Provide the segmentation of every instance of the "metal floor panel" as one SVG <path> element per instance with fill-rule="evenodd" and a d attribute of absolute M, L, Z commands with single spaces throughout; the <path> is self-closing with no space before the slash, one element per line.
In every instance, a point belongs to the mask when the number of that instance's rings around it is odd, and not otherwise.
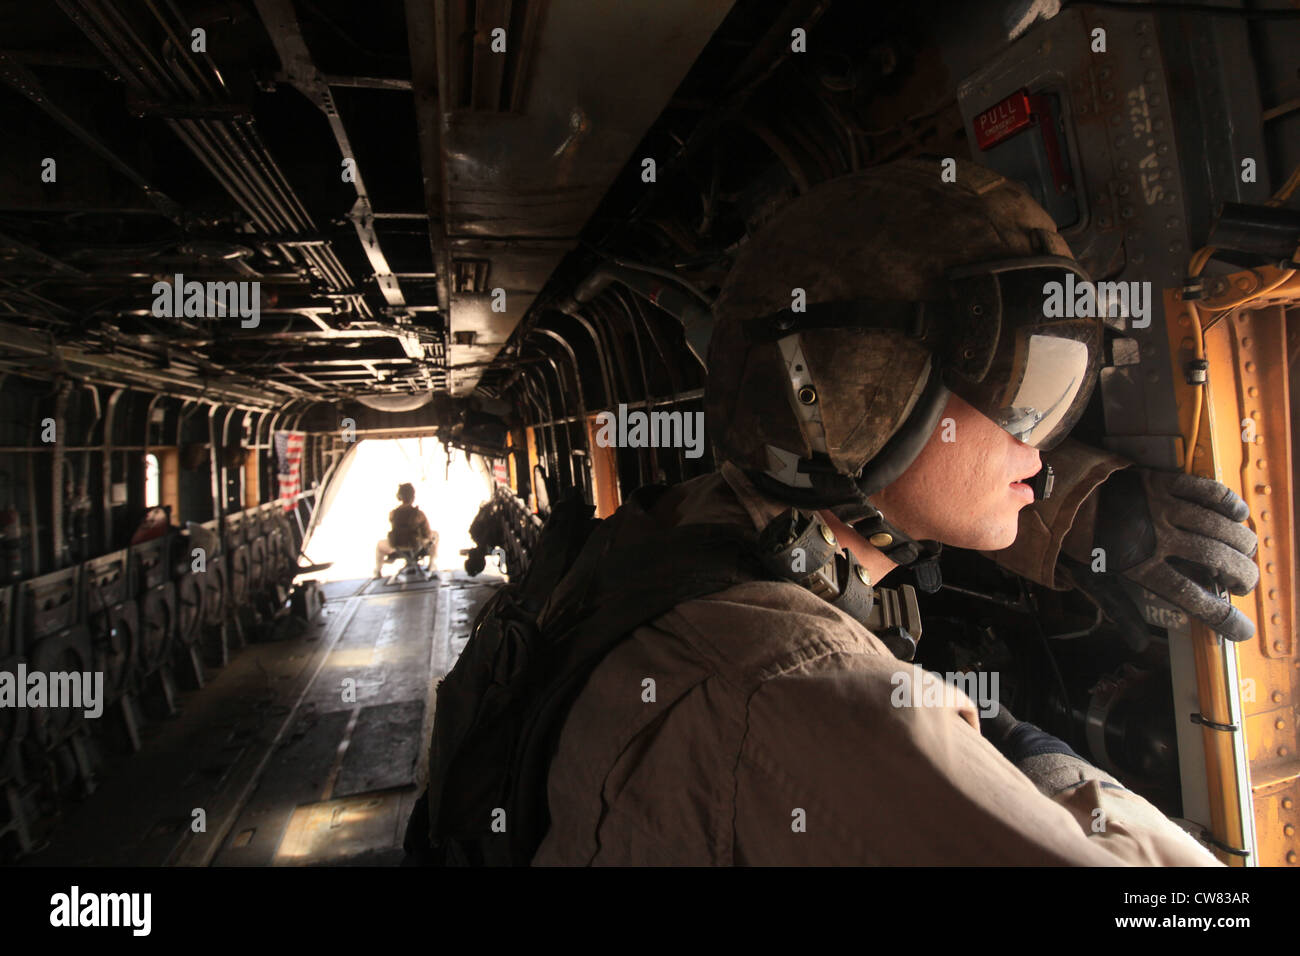
<path fill-rule="evenodd" d="M 448 638 L 434 632 L 438 590 L 359 597 L 357 613 L 334 645 L 301 705 L 293 731 L 281 741 L 213 863 L 217 865 L 267 865 L 275 862 L 282 842 L 289 838 L 297 848 L 292 858 L 296 863 L 321 862 L 358 852 L 358 829 L 351 824 L 320 827 L 315 816 L 304 818 L 297 808 L 330 801 L 337 796 L 357 796 L 367 780 L 379 781 L 380 786 L 414 791 L 416 759 L 423 744 L 420 734 L 431 675 L 432 643 Z M 320 844 L 332 834 L 347 846 L 323 851 Z M 379 839 L 386 829 L 361 828 L 367 839 Z M 395 845 L 384 836 L 385 843 L 361 849 L 392 849 Z M 349 809 L 346 818 L 355 822 L 355 814 Z M 339 791 L 340 779 L 348 790 Z"/>
<path fill-rule="evenodd" d="M 294 810 L 287 829 L 273 860 L 274 865 L 335 865 L 344 863 L 399 864 L 402 854 L 400 847 L 412 800 L 402 799 L 410 794 L 392 792 L 360 795 L 299 807 Z"/>
<path fill-rule="evenodd" d="M 424 700 L 406 700 L 363 708 L 355 725 L 343 765 L 334 786 L 334 794 L 339 797 L 403 787 L 414 788 L 424 712 Z"/>
<path fill-rule="evenodd" d="M 378 580 L 362 589 L 357 613 L 333 648 L 303 704 L 292 734 L 282 743 L 213 863 L 217 865 L 399 865 L 406 822 L 423 783 L 423 755 L 427 749 L 434 685 L 452 664 L 463 645 L 473 616 L 500 583 L 500 578 L 468 579 L 462 572 L 444 572 L 440 582 L 384 590 Z M 354 695 L 345 700 L 343 681 L 351 679 Z"/>

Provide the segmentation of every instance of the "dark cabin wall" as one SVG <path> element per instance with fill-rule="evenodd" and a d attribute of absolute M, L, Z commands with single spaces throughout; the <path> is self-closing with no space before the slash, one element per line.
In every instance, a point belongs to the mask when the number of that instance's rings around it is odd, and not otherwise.
<path fill-rule="evenodd" d="M 230 408 L 134 389 L 68 380 L 55 383 L 11 374 L 0 381 L 0 511 L 6 515 L 0 534 L 0 576 L 9 582 L 25 580 L 126 546 L 145 512 L 146 454 L 151 451 L 161 459 L 170 453 L 178 462 L 172 523 L 211 521 L 215 517 L 213 468 L 217 469 L 223 513 L 274 500 L 278 495 L 278 469 L 272 432 L 298 424 L 298 415 L 277 414 L 274 409 Z M 303 456 L 304 489 L 321 480 L 341 453 L 336 435 L 310 435 Z M 52 419 L 55 442 L 42 441 L 43 423 Z M 215 437 L 219 454 L 211 453 Z"/>

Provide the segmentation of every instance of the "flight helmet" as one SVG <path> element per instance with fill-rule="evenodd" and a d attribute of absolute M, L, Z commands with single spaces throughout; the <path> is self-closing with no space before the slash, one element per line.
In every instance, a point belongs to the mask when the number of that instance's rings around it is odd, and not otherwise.
<path fill-rule="evenodd" d="M 715 303 L 705 399 L 707 426 L 718 461 L 732 461 L 768 496 L 804 510 L 828 509 L 904 566 L 937 555 L 937 542 L 918 543 L 890 524 L 869 499 L 908 469 L 939 424 L 950 394 L 957 394 L 1018 439 L 1041 449 L 1050 448 L 1068 433 L 1084 410 L 1096 380 L 1102 345 L 1102 318 L 1056 314 L 1066 310 L 1046 308 L 1052 282 L 1071 289 L 1090 281 L 1045 211 L 1021 186 L 973 162 L 955 160 L 955 181 L 946 181 L 940 160 L 914 158 L 874 167 L 818 185 L 780 210 L 743 248 Z"/>

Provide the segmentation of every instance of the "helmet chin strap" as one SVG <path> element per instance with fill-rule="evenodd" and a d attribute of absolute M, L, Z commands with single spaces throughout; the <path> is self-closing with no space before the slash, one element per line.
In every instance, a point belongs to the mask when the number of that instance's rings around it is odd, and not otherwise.
<path fill-rule="evenodd" d="M 937 560 L 942 546 L 939 541 L 915 539 L 887 520 L 864 493 L 859 481 L 835 471 L 828 461 L 823 458 L 803 464 L 812 482 L 812 488 L 792 488 L 762 472 L 746 472 L 757 489 L 771 497 L 807 511 L 828 510 L 898 566 L 910 568 L 916 576 L 919 588 L 928 593 L 936 592 L 942 584 Z"/>
<path fill-rule="evenodd" d="M 937 591 L 942 583 L 938 561 L 942 546 L 939 541 L 928 539 L 916 540 L 884 517 L 883 513 L 864 496 L 856 503 L 829 508 L 831 512 L 896 565 L 911 569 L 921 590 L 930 593 Z"/>
<path fill-rule="evenodd" d="M 871 585 L 867 570 L 861 566 L 854 551 L 843 547 L 824 519 L 818 514 L 790 508 L 773 519 L 759 535 L 757 554 L 765 570 L 775 579 L 789 581 L 823 599 L 867 628 L 901 660 L 913 661 L 922 626 L 914 588 L 905 584 L 898 588 L 884 588 Z"/>
<path fill-rule="evenodd" d="M 916 540 L 884 518 L 883 514 L 872 505 L 871 513 L 850 525 L 852 529 L 897 565 L 911 569 L 921 590 L 930 593 L 937 591 L 942 583 L 938 559 L 943 545 L 939 541 L 928 539 Z"/>

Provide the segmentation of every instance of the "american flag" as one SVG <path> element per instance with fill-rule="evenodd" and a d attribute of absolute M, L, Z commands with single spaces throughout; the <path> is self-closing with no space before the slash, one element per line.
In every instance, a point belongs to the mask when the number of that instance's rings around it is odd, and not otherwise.
<path fill-rule="evenodd" d="M 285 506 L 286 511 L 292 510 L 295 506 L 294 496 L 301 492 L 300 469 L 301 460 L 305 439 L 305 432 L 277 431 L 274 436 L 274 443 L 278 465 L 279 495 Z"/>

